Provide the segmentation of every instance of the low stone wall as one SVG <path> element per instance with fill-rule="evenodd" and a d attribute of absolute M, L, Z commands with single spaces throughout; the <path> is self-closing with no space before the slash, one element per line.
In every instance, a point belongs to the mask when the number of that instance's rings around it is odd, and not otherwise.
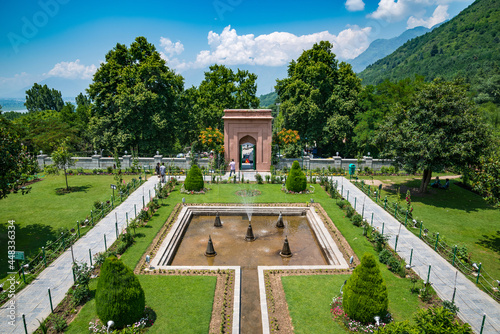
<path fill-rule="evenodd" d="M 388 167 L 392 166 L 393 162 L 392 160 L 376 159 L 371 158 L 373 157 L 364 157 L 359 163 L 357 159 L 350 159 L 346 158 L 336 157 L 325 159 L 319 159 L 307 157 L 301 158 L 282 158 L 279 163 L 278 167 L 281 169 L 286 166 L 287 168 L 291 167 L 294 161 L 298 161 L 301 167 L 314 170 L 314 169 L 318 168 L 322 169 L 323 168 L 327 169 L 329 167 L 339 169 L 337 168 L 342 168 L 347 172 L 350 164 L 355 164 L 357 169 L 362 168 L 368 167 L 376 171 L 380 171 L 382 167 Z"/>
<path fill-rule="evenodd" d="M 364 157 L 359 164 L 357 159 L 347 159 L 339 157 L 335 157 L 327 159 L 316 159 L 308 157 L 302 158 L 282 158 L 278 165 L 279 170 L 286 166 L 290 168 L 296 159 L 302 166 L 308 169 L 325 168 L 331 167 L 334 168 L 341 168 L 347 171 L 350 164 L 355 164 L 357 168 L 369 167 L 376 171 L 380 171 L 381 167 L 391 167 L 393 160 L 374 159 L 371 157 Z M 191 164 L 191 158 L 165 158 L 161 155 L 157 155 L 153 157 L 138 157 L 138 164 L 140 168 L 153 169 L 157 163 L 163 163 L 167 166 L 171 165 L 184 169 L 189 169 Z M 104 169 L 114 166 L 115 162 L 114 157 L 103 157 L 100 155 L 94 155 L 90 157 L 76 157 L 72 158 L 75 162 L 73 169 L 79 168 L 88 169 Z M 38 163 L 41 168 L 46 165 L 54 164 L 50 156 L 43 154 L 37 156 Z M 122 168 L 130 168 L 133 163 L 132 155 L 125 155 L 119 158 Z M 201 167 L 209 168 L 209 158 L 199 158 L 197 164 Z"/>

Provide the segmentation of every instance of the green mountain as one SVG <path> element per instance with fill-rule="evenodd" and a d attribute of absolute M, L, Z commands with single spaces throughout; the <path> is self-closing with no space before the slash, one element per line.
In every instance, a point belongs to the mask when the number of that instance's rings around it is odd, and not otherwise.
<path fill-rule="evenodd" d="M 365 69 L 369 65 L 373 64 L 378 60 L 392 53 L 399 47 L 409 40 L 422 35 L 432 30 L 434 27 L 430 29 L 422 26 L 407 30 L 398 36 L 390 39 L 378 39 L 373 41 L 365 51 L 355 58 L 347 61 L 351 64 L 354 72 L 358 73 Z"/>
<path fill-rule="evenodd" d="M 431 80 L 437 77 L 442 77 L 448 80 L 460 77 L 464 78 L 474 86 L 480 85 L 486 80 L 500 73 L 500 0 L 477 0 L 453 19 L 447 22 L 430 32 L 407 42 L 390 55 L 369 66 L 358 75 L 363 79 L 363 84 L 377 84 L 386 79 L 397 81 L 407 77 L 413 77 L 417 74 L 423 76 L 427 80 Z"/>
<path fill-rule="evenodd" d="M 259 97 L 260 101 L 260 107 L 265 108 L 266 108 L 274 104 L 275 103 L 278 96 L 276 92 L 272 92 L 267 94 L 262 95 Z"/>

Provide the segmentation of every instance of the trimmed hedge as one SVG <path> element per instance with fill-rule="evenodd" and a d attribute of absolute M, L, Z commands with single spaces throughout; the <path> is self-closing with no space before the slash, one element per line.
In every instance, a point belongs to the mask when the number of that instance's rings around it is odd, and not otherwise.
<path fill-rule="evenodd" d="M 190 169 L 187 175 L 185 180 L 184 185 L 185 190 L 190 191 L 200 191 L 204 189 L 204 182 L 201 170 L 200 169 L 197 165 L 193 165 Z"/>
<path fill-rule="evenodd" d="M 110 320 L 114 321 L 116 328 L 122 328 L 135 322 L 141 319 L 144 314 L 145 306 L 145 295 L 138 279 L 134 274 L 132 270 L 125 266 L 122 261 L 113 256 L 106 259 L 102 265 L 96 291 L 96 312 L 103 324 L 105 324 Z"/>
<path fill-rule="evenodd" d="M 306 190 L 307 185 L 307 181 L 306 177 L 301 169 L 299 164 L 298 161 L 294 161 L 291 169 L 286 180 L 286 188 L 288 191 L 299 192 Z"/>
<path fill-rule="evenodd" d="M 388 297 L 387 288 L 377 264 L 374 254 L 365 253 L 361 260 L 361 264 L 357 266 L 348 280 L 344 288 L 343 299 L 343 306 L 344 310 L 351 319 L 357 320 L 363 323 L 374 323 L 374 316 L 384 317 L 386 315 L 388 306 Z"/>

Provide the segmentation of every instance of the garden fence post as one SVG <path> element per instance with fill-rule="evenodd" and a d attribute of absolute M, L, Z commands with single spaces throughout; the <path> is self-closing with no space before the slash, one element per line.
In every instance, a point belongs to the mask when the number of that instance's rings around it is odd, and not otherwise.
<path fill-rule="evenodd" d="M 145 202 L 144 195 L 142 196 L 143 204 L 143 208 L 145 208 Z"/>
<path fill-rule="evenodd" d="M 411 267 L 413 252 L 413 247 L 410 252 L 410 256 L 409 265 Z"/>
<path fill-rule="evenodd" d="M 115 227 L 116 235 L 116 239 L 120 238 L 119 237 L 118 228 L 118 224 L 119 223 L 115 222 Z"/>
<path fill-rule="evenodd" d="M 75 284 L 76 282 L 76 276 L 75 271 L 73 266 L 72 269 L 73 277 Z"/>
<path fill-rule="evenodd" d="M 482 264 L 480 262 L 479 265 L 477 275 L 476 284 L 480 283 L 479 282 L 479 280 L 481 269 Z"/>
<path fill-rule="evenodd" d="M 408 212 L 408 210 L 406 210 L 405 223 L 405 227 L 407 227 Z"/>
<path fill-rule="evenodd" d="M 50 288 L 48 288 L 49 301 L 50 303 L 51 311 L 53 314 L 53 311 L 54 313 L 52 300 Z"/>
<path fill-rule="evenodd" d="M 104 240 L 105 250 L 107 253 L 107 247 L 106 236 L 104 233 Z"/>
<path fill-rule="evenodd" d="M 25 317 L 25 314 L 22 314 L 22 317 L 24 326 L 25 334 L 29 334 L 28 333 Z"/>
<path fill-rule="evenodd" d="M 454 301 L 456 293 L 456 287 L 454 287 L 454 289 L 451 302 L 452 302 L 453 305 Z"/>
<path fill-rule="evenodd" d="M 341 197 L 343 197 L 343 184 L 341 187 Z"/>
<path fill-rule="evenodd" d="M 92 227 L 94 225 L 93 210 L 91 210 L 91 217 Z"/>
<path fill-rule="evenodd" d="M 136 206 L 136 204 L 134 204 L 134 207 L 135 217 L 137 217 Z"/>
<path fill-rule="evenodd" d="M 431 269 L 431 265 L 429 265 L 428 274 L 427 279 L 427 283 L 430 283 L 430 277 Z"/>
<path fill-rule="evenodd" d="M 385 234 L 384 233 L 385 222 L 383 222 L 382 226 L 381 235 Z"/>
<path fill-rule="evenodd" d="M 81 235 L 80 234 L 80 225 L 78 220 L 77 223 L 77 227 L 78 233 L 78 237 L 79 239 Z"/>
<path fill-rule="evenodd" d="M 45 252 L 45 248 L 43 247 L 42 246 L 43 257 L 45 269 L 47 267 L 46 256 Z"/>
<path fill-rule="evenodd" d="M 395 244 L 394 251 L 397 252 L 397 247 L 398 239 L 399 235 L 396 235 Z"/>
<path fill-rule="evenodd" d="M 398 204 L 397 202 L 395 208 L 394 212 L 394 216 L 397 220 L 397 212 Z"/>
<path fill-rule="evenodd" d="M 64 232 L 61 232 L 62 237 L 63 251 L 64 253 L 65 247 L 65 243 Z"/>
<path fill-rule="evenodd" d="M 452 266 L 454 266 L 456 255 L 457 249 L 457 245 L 455 245 L 453 255 Z"/>
<path fill-rule="evenodd" d="M 374 212 L 372 212 L 371 219 L 371 226 L 373 226 L 373 222 Z"/>
<path fill-rule="evenodd" d="M 437 232 L 436 237 L 436 241 L 434 250 L 437 251 L 437 249 L 439 238 L 439 232 Z"/>
<path fill-rule="evenodd" d="M 354 206 L 354 210 L 356 210 L 356 207 L 357 199 L 355 196 Z"/>
<path fill-rule="evenodd" d="M 126 223 L 128 229 L 128 212 L 126 212 Z"/>
<path fill-rule="evenodd" d="M 151 201 L 151 193 L 150 189 L 148 189 L 149 198 Z"/>
<path fill-rule="evenodd" d="M 384 210 L 386 210 L 387 204 L 387 197 L 385 197 L 384 202 Z"/>
<path fill-rule="evenodd" d="M 349 201 L 349 190 L 347 190 L 347 201 Z"/>
<path fill-rule="evenodd" d="M 92 263 L 92 256 L 91 249 L 89 249 L 89 254 L 90 264 L 91 268 L 93 264 Z"/>
<path fill-rule="evenodd" d="M 24 269 L 24 265 L 21 265 L 21 269 L 24 283 L 26 284 L 25 275 Z"/>
<path fill-rule="evenodd" d="M 483 332 L 485 322 L 486 316 L 485 312 L 483 315 L 482 326 L 481 324 L 480 334 L 484 333 Z M 24 320 L 24 316 L 23 314 L 23 318 Z"/>
<path fill-rule="evenodd" d="M 364 218 L 364 213 L 365 203 L 363 203 L 362 212 L 362 218 Z"/>
<path fill-rule="evenodd" d="M 421 237 L 422 233 L 423 222 L 420 223 L 420 228 L 419 237 L 421 240 L 422 236 Z"/>

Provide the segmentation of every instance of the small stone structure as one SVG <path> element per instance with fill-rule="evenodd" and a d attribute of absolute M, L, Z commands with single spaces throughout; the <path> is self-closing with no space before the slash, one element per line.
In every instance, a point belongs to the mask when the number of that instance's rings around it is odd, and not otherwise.
<path fill-rule="evenodd" d="M 254 170 L 261 172 L 266 172 L 270 170 L 271 163 L 272 133 L 272 120 L 271 109 L 224 109 L 224 139 L 225 157 L 226 161 L 236 160 L 236 171 L 241 170 L 242 150 L 242 144 L 249 143 L 254 145 Z"/>

